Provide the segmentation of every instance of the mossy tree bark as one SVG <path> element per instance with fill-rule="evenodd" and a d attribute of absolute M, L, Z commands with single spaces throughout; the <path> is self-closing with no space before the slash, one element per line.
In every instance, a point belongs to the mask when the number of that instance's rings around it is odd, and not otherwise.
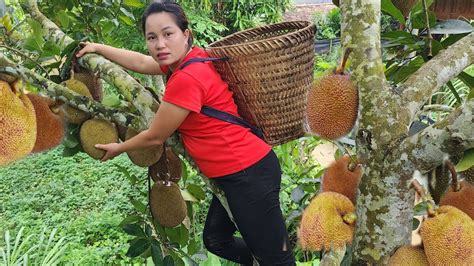
<path fill-rule="evenodd" d="M 474 146 L 474 131 L 473 127 L 474 117 L 474 100 L 469 101 L 455 111 L 445 120 L 423 130 L 417 134 L 408 138 L 408 129 L 417 113 L 435 91 L 473 62 L 474 56 L 474 33 L 467 36 L 428 62 L 405 82 L 397 87 L 392 87 L 385 78 L 381 53 L 380 30 L 381 2 L 374 0 L 344 0 L 341 5 L 342 11 L 342 43 L 344 48 L 352 48 L 352 64 L 354 71 L 351 78 L 358 84 L 360 103 L 356 141 L 357 155 L 364 165 L 364 174 L 359 187 L 356 207 L 358 217 L 353 245 L 352 264 L 386 264 L 390 256 L 397 247 L 410 243 L 412 227 L 414 196 L 414 191 L 410 189 L 409 185 L 415 170 L 425 173 L 442 163 L 445 156 L 456 154 Z"/>

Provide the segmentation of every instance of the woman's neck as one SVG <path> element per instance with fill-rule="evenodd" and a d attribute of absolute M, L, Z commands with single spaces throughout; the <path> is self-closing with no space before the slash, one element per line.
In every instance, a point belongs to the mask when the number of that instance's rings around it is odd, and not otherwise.
<path fill-rule="evenodd" d="M 191 51 L 192 50 L 192 46 L 184 55 L 183 57 L 174 64 L 169 66 L 169 68 L 171 71 L 172 72 L 176 71 L 175 70 L 183 61 Z"/>

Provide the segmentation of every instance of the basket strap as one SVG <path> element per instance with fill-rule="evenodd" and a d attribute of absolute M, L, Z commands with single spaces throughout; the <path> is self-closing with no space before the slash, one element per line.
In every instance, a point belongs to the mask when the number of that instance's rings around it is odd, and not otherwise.
<path fill-rule="evenodd" d="M 264 139 L 264 135 L 262 130 L 259 128 L 252 125 L 246 121 L 239 117 L 238 117 L 226 112 L 218 110 L 208 106 L 203 106 L 200 113 L 201 113 L 210 117 L 214 118 L 234 124 L 250 129 L 252 133 L 259 137 L 259 138 Z"/>
<path fill-rule="evenodd" d="M 184 68 L 190 64 L 197 62 L 201 62 L 216 61 L 226 61 L 230 59 L 226 57 L 218 58 L 214 58 L 210 57 L 212 58 L 192 58 L 182 64 L 180 68 L 179 68 L 180 70 Z"/>
<path fill-rule="evenodd" d="M 264 136 L 263 131 L 259 128 L 252 125 L 246 121 L 241 118 L 226 112 L 218 110 L 208 106 L 203 106 L 200 113 L 208 116 L 214 118 L 230 123 L 238 125 L 250 129 L 252 133 L 263 140 L 264 140 Z M 192 63 L 212 61 L 220 61 L 218 60 L 226 61 L 230 59 L 226 57 L 220 58 L 192 58 L 181 65 L 180 70 Z"/>

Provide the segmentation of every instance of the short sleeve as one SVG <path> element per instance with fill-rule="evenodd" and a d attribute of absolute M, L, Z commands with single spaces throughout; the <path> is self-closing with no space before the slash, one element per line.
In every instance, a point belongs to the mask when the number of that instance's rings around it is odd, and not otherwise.
<path fill-rule="evenodd" d="M 165 92 L 162 100 L 179 106 L 194 112 L 199 113 L 203 104 L 205 92 L 204 87 L 200 82 L 185 72 L 179 72 L 174 75 L 168 82 L 166 86 Z"/>

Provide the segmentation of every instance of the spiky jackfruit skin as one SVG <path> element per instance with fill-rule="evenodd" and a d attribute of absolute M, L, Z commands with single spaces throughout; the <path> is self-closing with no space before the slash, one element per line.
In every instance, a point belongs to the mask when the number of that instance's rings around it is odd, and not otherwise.
<path fill-rule="evenodd" d="M 390 266 L 429 266 L 424 250 L 420 247 L 407 246 L 403 246 L 398 248 L 394 254 L 390 258 L 388 264 Z"/>
<path fill-rule="evenodd" d="M 299 243 L 304 250 L 316 251 L 342 248 L 347 244 L 352 242 L 354 226 L 354 220 L 349 224 L 344 221 L 344 216 L 350 214 L 354 215 L 355 209 L 351 201 L 344 195 L 334 192 L 323 192 L 314 198 L 304 211 L 298 232 Z"/>
<path fill-rule="evenodd" d="M 448 190 L 443 196 L 440 201 L 439 205 L 441 206 L 446 205 L 453 206 L 457 208 L 465 213 L 471 217 L 471 219 L 474 219 L 474 186 L 464 181 L 459 182 L 460 190 L 454 191 L 452 185 Z"/>
<path fill-rule="evenodd" d="M 49 98 L 40 96 L 41 95 L 28 94 L 28 97 L 31 101 L 33 105 L 35 110 L 37 129 L 37 135 L 35 144 L 32 153 L 42 152 L 53 148 L 59 145 L 62 141 L 64 137 L 64 125 L 63 121 L 58 113 L 60 108 L 55 107 L 53 102 Z"/>
<path fill-rule="evenodd" d="M 341 137 L 349 133 L 353 127 L 357 118 L 358 108 L 358 90 L 350 79 L 350 75 L 330 74 L 315 82 L 308 93 L 306 113 L 307 117 L 307 122 L 311 132 L 324 138 L 333 140 Z"/>
<path fill-rule="evenodd" d="M 109 121 L 97 118 L 93 118 L 86 121 L 81 125 L 80 132 L 80 141 L 83 149 L 87 154 L 93 158 L 97 159 L 101 159 L 105 155 L 105 151 L 94 147 L 97 144 L 103 144 L 114 143 L 118 142 L 118 135 L 117 130 L 114 124 Z"/>
<path fill-rule="evenodd" d="M 464 176 L 465 181 L 472 185 L 474 185 L 474 166 L 462 172 L 463 178 Z"/>
<path fill-rule="evenodd" d="M 34 108 L 32 103 L 26 95 L 20 92 L 16 93 L 7 82 L 0 80 L 0 166 L 20 159 L 29 154 L 35 145 L 37 128 Z"/>
<path fill-rule="evenodd" d="M 173 152 L 172 148 L 167 147 L 165 153 L 158 162 L 149 167 L 149 175 L 155 182 L 160 181 L 164 181 L 168 179 L 173 182 L 177 183 L 180 179 L 182 174 L 182 162 L 180 158 Z"/>
<path fill-rule="evenodd" d="M 323 192 L 330 191 L 339 193 L 344 195 L 350 199 L 354 204 L 356 200 L 356 194 L 362 173 L 361 165 L 357 165 L 353 171 L 349 170 L 349 165 L 351 162 L 350 156 L 345 155 L 331 164 L 325 171 L 323 175 L 321 188 Z"/>
<path fill-rule="evenodd" d="M 128 151 L 127 154 L 130 160 L 136 165 L 143 167 L 148 167 L 152 165 L 157 162 L 160 158 L 163 152 L 163 145 L 156 145 L 154 146 L 148 147 L 140 150 Z M 126 132 L 125 140 L 127 140 L 137 135 L 140 133 L 133 129 L 129 128 Z"/>
<path fill-rule="evenodd" d="M 75 124 L 81 124 L 88 119 L 89 119 L 90 115 L 83 111 L 69 105 L 65 104 L 63 107 L 65 118 L 68 123 Z M 92 96 L 85 84 L 77 80 L 73 79 L 70 79 L 63 82 L 62 84 L 71 90 L 79 94 L 92 98 Z"/>
<path fill-rule="evenodd" d="M 420 232 L 425 252 L 429 265 L 474 265 L 474 222 L 467 214 L 452 206 L 441 206 L 436 211 L 437 215 L 426 219 L 421 226 Z"/>
<path fill-rule="evenodd" d="M 178 186 L 172 182 L 167 182 L 159 181 L 154 183 L 150 192 L 150 205 L 151 211 L 155 220 L 161 225 L 165 227 L 174 227 L 178 225 L 185 219 L 187 212 L 186 204 L 182 196 Z"/>
<path fill-rule="evenodd" d="M 79 81 L 85 84 L 87 87 L 93 99 L 99 102 L 101 102 L 103 97 L 102 86 L 98 78 L 94 73 L 90 72 L 81 72 L 77 73 L 74 73 L 74 79 Z"/>

